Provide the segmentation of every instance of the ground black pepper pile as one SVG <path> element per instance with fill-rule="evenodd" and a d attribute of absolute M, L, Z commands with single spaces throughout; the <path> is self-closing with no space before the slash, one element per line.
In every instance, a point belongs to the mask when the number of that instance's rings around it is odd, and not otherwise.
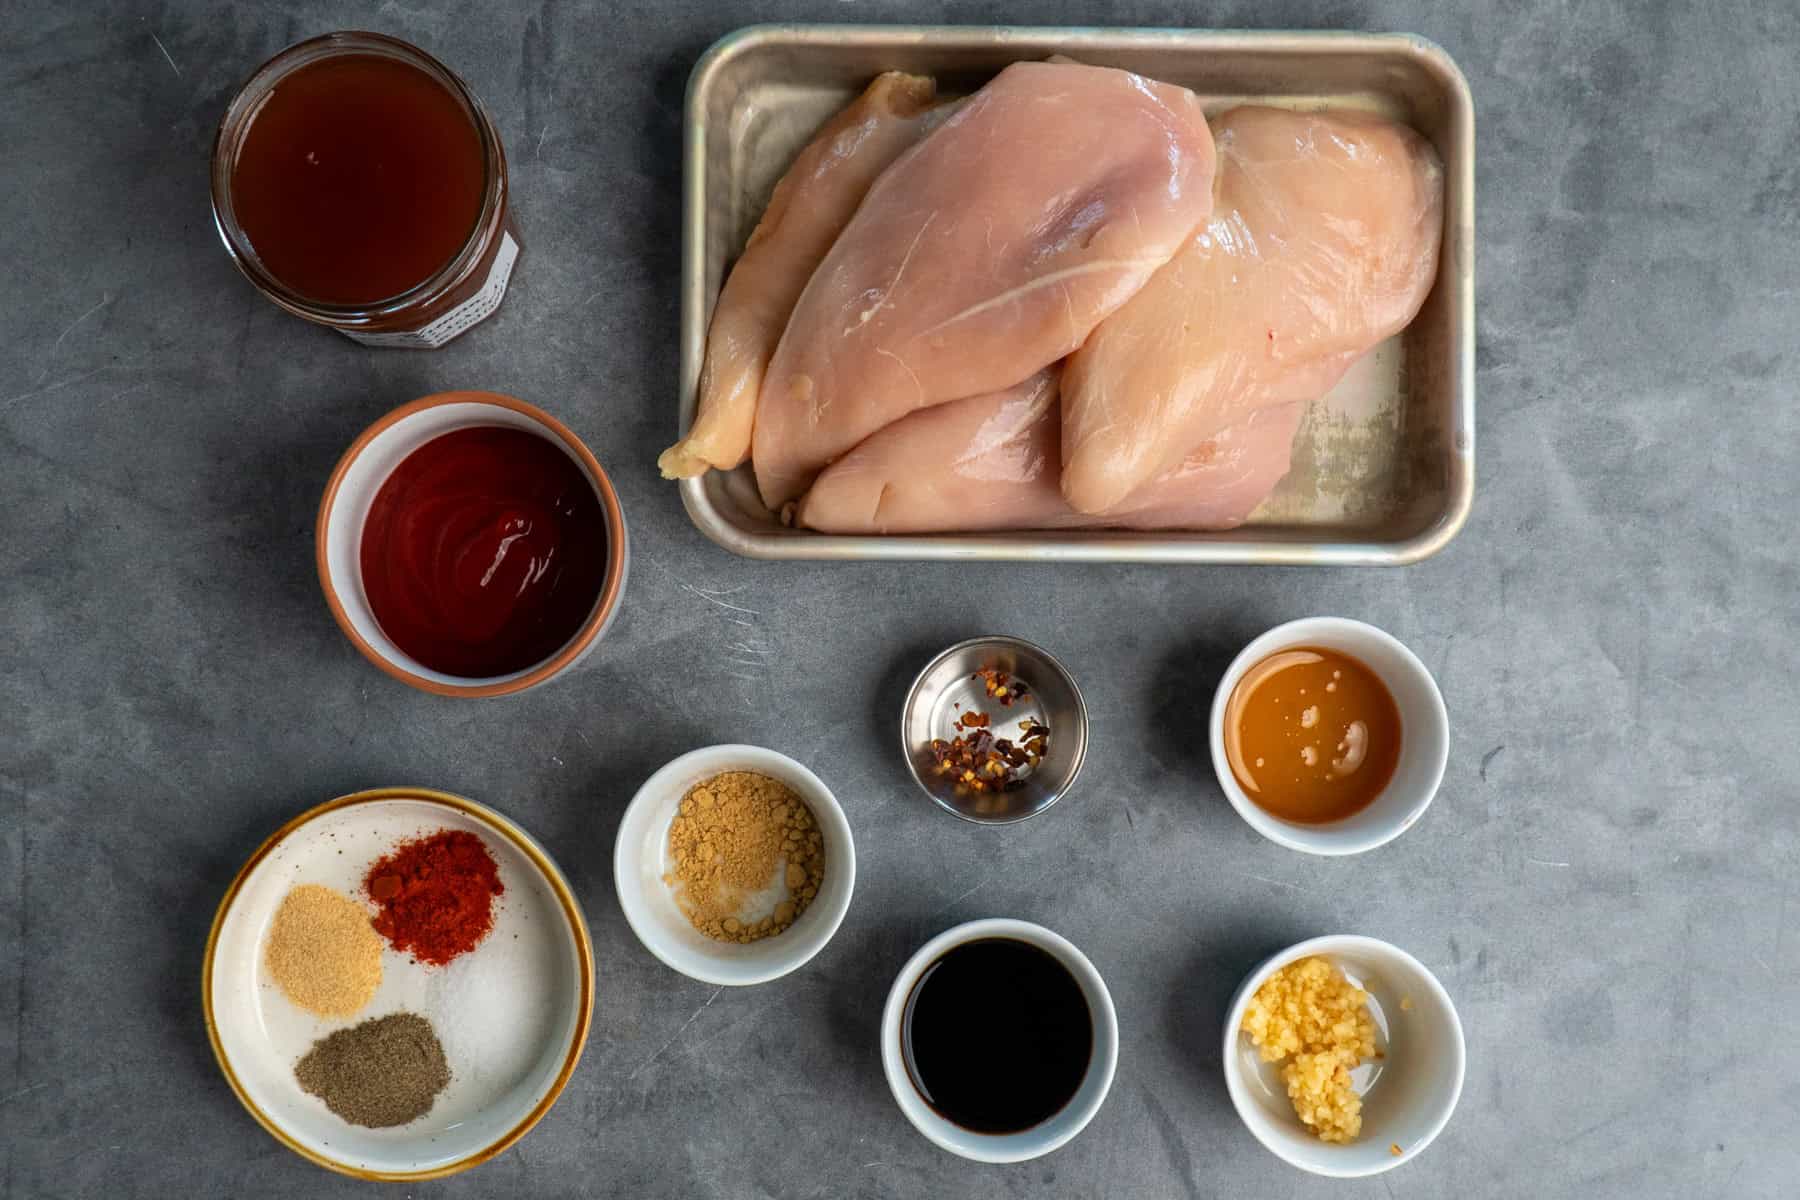
<path fill-rule="evenodd" d="M 430 1023 L 419 1015 L 401 1012 L 367 1021 L 321 1038 L 297 1064 L 294 1073 L 303 1090 L 320 1098 L 336 1115 L 352 1124 L 374 1128 L 404 1125 L 426 1114 L 451 1078 L 443 1049 Z"/>

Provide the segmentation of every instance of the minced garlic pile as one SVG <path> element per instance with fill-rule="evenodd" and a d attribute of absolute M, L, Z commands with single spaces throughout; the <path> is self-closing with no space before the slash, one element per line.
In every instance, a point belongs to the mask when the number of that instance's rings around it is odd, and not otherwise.
<path fill-rule="evenodd" d="M 1353 1087 L 1349 1072 L 1366 1059 L 1376 1057 L 1373 1022 L 1365 1005 L 1369 994 L 1349 982 L 1339 969 L 1321 957 L 1310 957 L 1281 968 L 1256 991 L 1241 1023 L 1265 1062 L 1287 1060 L 1280 1072 L 1297 1116 L 1325 1142 L 1345 1143 L 1356 1139 L 1362 1127 L 1362 1100 Z"/>

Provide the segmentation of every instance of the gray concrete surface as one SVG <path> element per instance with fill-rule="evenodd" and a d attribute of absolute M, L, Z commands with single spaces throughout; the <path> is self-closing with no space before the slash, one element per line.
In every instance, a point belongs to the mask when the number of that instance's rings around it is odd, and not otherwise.
<path fill-rule="evenodd" d="M 336 794 L 395 781 L 437 785 L 499 805 L 549 843 L 584 898 L 600 964 L 597 1014 L 585 1059 L 561 1102 L 519 1147 L 467 1176 L 394 1194 L 679 1197 L 1786 1197 L 1800 1190 L 1798 734 L 1795 280 L 1800 267 L 1800 17 L 1791 6 L 1590 3 L 846 4 L 78 4 L 15 0 L 0 19 L 0 1107 L 0 1175 L 6 1197 L 339 1196 L 371 1191 L 291 1156 L 241 1111 L 211 1060 L 198 1004 L 202 943 L 220 891 L 257 841 L 295 811 Z M 1479 497 L 1468 530 L 1438 559 L 1399 571 L 752 564 L 699 537 L 650 464 L 674 426 L 679 104 L 690 63 L 721 32 L 774 17 L 1404 29 L 1434 37 L 1469 73 L 1479 109 Z M 209 228 L 205 168 L 212 125 L 239 77 L 290 39 L 355 24 L 410 36 L 465 72 L 492 109 L 511 153 L 527 256 L 498 318 L 437 355 L 372 352 L 281 315 L 237 277 Z M 312 576 L 312 517 L 327 469 L 358 429 L 396 403 L 451 385 L 503 388 L 560 413 L 613 469 L 634 531 L 634 574 L 617 632 L 576 676 L 520 700 L 464 705 L 418 695 L 374 672 L 334 630 Z M 1259 956 L 1303 936 L 1346 929 L 1397 941 L 1438 972 L 1462 1010 L 1471 1061 L 1460 1111 L 1426 1155 L 1379 1180 L 1333 1184 L 1283 1166 L 1241 1129 L 1220 1086 L 1216 1039 L 1225 998 Z M 1079 1141 L 1030 1166 L 978 1168 L 940 1154 L 905 1125 L 883 1088 L 874 1041 L 879 1002 L 899 962 L 928 935 L 960 919 L 1006 914 L 1044 921 L 1083 946 L 1110 979 L 1125 1037 L 1112 1098 Z M 693 745 L 738 738 L 809 761 L 846 801 L 862 859 L 856 903 L 838 938 L 804 971 L 761 988 L 721 993 L 670 973 L 638 946 L 617 911 L 607 864 L 621 806 L 653 767 Z M 1440 677 L 1455 727 L 1448 778 L 1430 815 L 1396 845 L 1350 862 L 1312 861 L 1257 839 L 1221 800 L 1200 738 L 1211 686 L 1228 655 L 1266 625 L 1315 612 L 1376 621 L 1412 644 Z M 1031 636 L 1062 654 L 1089 693 L 1096 733 L 1080 795 L 1019 829 L 975 830 L 935 812 L 908 788 L 891 736 L 901 681 L 941 644 L 990 629 Z"/>

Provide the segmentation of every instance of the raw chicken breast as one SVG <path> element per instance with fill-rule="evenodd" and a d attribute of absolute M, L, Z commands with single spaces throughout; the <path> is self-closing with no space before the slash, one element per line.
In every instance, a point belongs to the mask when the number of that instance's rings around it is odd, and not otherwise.
<path fill-rule="evenodd" d="M 1186 450 L 1266 406 L 1309 400 L 1327 392 L 1354 360 L 1413 320 L 1435 280 L 1442 219 L 1442 169 L 1433 148 L 1408 128 L 1371 116 L 1244 107 L 1225 113 L 1213 125 L 1220 166 L 1216 213 L 1179 255 L 1071 356 L 1064 377 L 1062 492 L 1079 512 L 1102 513 L 1181 460 Z"/>
<path fill-rule="evenodd" d="M 1273 491 L 1290 470 L 1292 446 L 1306 407 L 1302 402 L 1290 402 L 1262 408 L 1202 442 L 1172 470 L 1159 475 L 1130 495 L 1119 508 L 1102 514 L 1073 514 L 1085 526 L 1104 524 L 1136 529 L 1223 530 L 1242 524 Z"/>
<path fill-rule="evenodd" d="M 725 284 L 714 309 L 699 386 L 696 418 L 686 437 L 658 457 L 664 478 L 695 477 L 711 467 L 726 469 L 739 465 L 749 454 L 754 417 L 765 371 L 801 291 L 880 173 L 922 136 L 935 91 L 933 79 L 890 71 L 878 77 L 860 97 L 830 120 L 800 153 L 776 187 L 767 208 Z"/>
<path fill-rule="evenodd" d="M 769 369 L 756 419 L 752 455 L 762 499 L 775 510 L 804 491 L 821 469 L 871 434 L 913 410 L 1010 387 L 1069 353 L 1169 260 L 1210 212 L 1213 157 L 1210 132 L 1192 93 L 1117 70 L 1069 64 L 1019 63 L 1007 68 L 879 179 L 802 294 Z"/>
<path fill-rule="evenodd" d="M 832 534 L 883 534 L 1053 528 L 1224 529 L 1240 524 L 1285 476 L 1302 406 L 1297 403 L 1262 409 L 1193 450 L 1176 468 L 1146 485 L 1113 512 L 1091 516 L 1070 509 L 1059 489 L 1057 370 L 1053 368 L 1003 392 L 960 400 L 913 413 L 876 433 L 823 472 L 800 503 L 796 523 Z"/>
<path fill-rule="evenodd" d="M 1059 368 L 1038 372 L 1011 388 L 915 411 L 876 432 L 820 474 L 793 513 L 797 525 L 835 533 L 905 533 L 1008 528 L 1065 507 L 1057 490 L 1056 422 Z"/>

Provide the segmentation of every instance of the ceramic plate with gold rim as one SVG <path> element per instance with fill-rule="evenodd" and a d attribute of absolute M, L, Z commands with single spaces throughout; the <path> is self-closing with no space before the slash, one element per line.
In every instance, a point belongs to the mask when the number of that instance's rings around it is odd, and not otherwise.
<path fill-rule="evenodd" d="M 361 1178 L 422 1179 L 460 1171 L 496 1155 L 523 1135 L 553 1104 L 576 1065 L 588 1031 L 593 993 L 593 953 L 580 908 L 560 870 L 529 835 L 497 812 L 460 797 L 423 789 L 386 789 L 347 796 L 312 809 L 277 831 L 245 864 L 220 905 L 206 952 L 203 987 L 209 1036 L 225 1075 L 251 1114 L 289 1148 L 320 1164 Z M 277 907 L 292 885 L 315 882 L 355 896 L 367 867 L 402 839 L 442 829 L 465 830 L 480 836 L 498 863 L 504 893 L 496 900 L 494 928 L 476 949 L 441 967 L 425 967 L 384 946 L 382 980 L 372 1000 L 352 1018 L 318 1018 L 292 1004 L 268 975 L 264 946 Z M 432 1021 L 449 1063 L 452 1078 L 428 1114 L 406 1126 L 366 1129 L 345 1123 L 295 1081 L 294 1065 L 317 1039 L 365 1020 L 399 1011 L 415 1012 Z"/>

